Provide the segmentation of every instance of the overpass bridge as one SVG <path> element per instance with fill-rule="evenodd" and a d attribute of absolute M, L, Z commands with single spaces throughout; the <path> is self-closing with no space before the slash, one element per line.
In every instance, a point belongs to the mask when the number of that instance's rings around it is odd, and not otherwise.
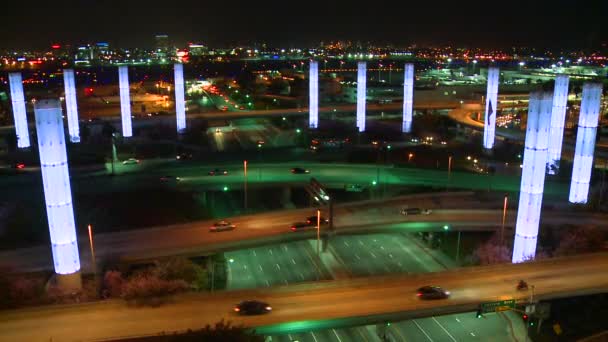
<path fill-rule="evenodd" d="M 275 334 L 388 322 L 427 316 L 473 311 L 482 303 L 499 300 L 512 299 L 523 305 L 529 301 L 531 294 L 514 289 L 518 280 L 523 278 L 534 287 L 534 299 L 542 300 L 603 293 L 608 292 L 608 253 L 594 254 L 544 260 L 519 264 L 503 264 L 491 266 L 462 268 L 446 271 L 424 274 L 360 278 L 337 281 L 327 281 L 263 289 L 209 293 L 190 293 L 173 297 L 168 305 L 157 307 L 136 307 L 126 304 L 121 300 L 111 300 L 77 305 L 40 307 L 0 312 L 0 335 L 5 341 L 101 341 L 111 339 L 146 336 L 198 328 L 215 323 L 222 319 L 253 328 L 260 334 Z M 232 312 L 233 305 L 242 300 L 253 298 L 265 301 L 273 306 L 273 313 L 261 316 L 238 316 Z M 423 301 L 416 296 L 416 288 L 428 284 L 437 284 L 451 291 L 450 299 Z"/>

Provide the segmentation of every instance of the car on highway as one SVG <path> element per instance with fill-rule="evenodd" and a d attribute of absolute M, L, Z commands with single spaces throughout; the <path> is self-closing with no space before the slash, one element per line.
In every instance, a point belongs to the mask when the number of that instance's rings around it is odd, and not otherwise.
<path fill-rule="evenodd" d="M 316 226 L 318 220 L 316 215 L 312 216 L 310 216 L 306 218 L 306 222 L 307 224 Z M 322 216 L 320 218 L 321 225 L 328 224 L 329 224 L 329 219 L 327 219 Z"/>
<path fill-rule="evenodd" d="M 209 231 L 214 232 L 232 230 L 236 228 L 236 225 L 228 221 L 224 220 L 221 221 L 217 222 L 215 222 L 211 227 L 210 225 Z"/>
<path fill-rule="evenodd" d="M 241 302 L 234 307 L 234 311 L 239 314 L 246 315 L 255 315 L 264 314 L 268 313 L 272 311 L 272 307 L 268 303 L 256 300 L 247 300 Z"/>
<path fill-rule="evenodd" d="M 125 165 L 139 164 L 141 162 L 138 159 L 134 158 L 130 158 L 128 159 L 123 161 L 122 164 Z"/>
<path fill-rule="evenodd" d="M 216 168 L 208 172 L 208 175 L 212 176 L 221 175 L 228 175 L 228 171 L 224 169 L 223 169 Z"/>
<path fill-rule="evenodd" d="M 421 299 L 444 299 L 449 297 L 450 293 L 450 292 L 445 290 L 442 288 L 438 286 L 423 286 L 417 290 L 417 296 Z"/>
<path fill-rule="evenodd" d="M 403 215 L 407 216 L 410 215 L 417 215 L 421 214 L 424 215 L 428 215 L 432 213 L 432 211 L 431 209 L 411 208 L 402 208 L 400 212 L 402 216 Z"/>
<path fill-rule="evenodd" d="M 298 231 L 302 231 L 307 230 L 316 229 L 316 223 L 314 224 L 310 224 L 306 222 L 296 222 L 298 223 L 293 223 L 290 227 L 291 230 L 295 232 Z"/>
<path fill-rule="evenodd" d="M 311 172 L 309 170 L 298 167 L 295 167 L 290 170 L 292 174 L 307 174 Z"/>
<path fill-rule="evenodd" d="M 165 182 L 178 182 L 182 179 L 179 177 L 169 175 L 165 175 L 160 177 L 160 181 Z"/>

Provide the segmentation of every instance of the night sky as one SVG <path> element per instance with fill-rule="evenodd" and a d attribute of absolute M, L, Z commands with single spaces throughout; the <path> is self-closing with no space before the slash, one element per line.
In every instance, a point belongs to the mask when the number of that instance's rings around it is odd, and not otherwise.
<path fill-rule="evenodd" d="M 411 44 L 452 44 L 460 46 L 497 47 L 522 46 L 584 48 L 596 49 L 608 41 L 608 0 L 571 0 L 485 1 L 469 0 L 436 1 L 430 0 L 414 1 L 367 1 L 363 8 L 351 1 L 316 1 L 282 1 L 262 0 L 245 2 L 226 0 L 146 0 L 88 0 L 20 1 L 16 0 L 4 4 L 0 10 L 0 48 L 44 48 L 55 42 L 76 44 L 86 42 L 106 41 L 116 46 L 153 47 L 155 33 L 167 33 L 174 44 L 182 45 L 191 40 L 217 46 L 239 43 L 266 42 L 270 45 L 283 47 L 316 45 L 320 41 L 345 39 L 402 45 Z"/>

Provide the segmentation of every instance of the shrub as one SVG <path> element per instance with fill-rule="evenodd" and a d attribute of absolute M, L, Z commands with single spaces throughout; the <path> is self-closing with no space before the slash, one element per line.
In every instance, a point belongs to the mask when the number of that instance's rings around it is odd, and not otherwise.
<path fill-rule="evenodd" d="M 138 299 L 142 299 L 166 296 L 187 290 L 189 286 L 184 280 L 167 280 L 161 279 L 155 275 L 151 274 L 143 274 L 132 277 L 122 285 L 122 290 L 121 297 L 127 300 Z"/>
<path fill-rule="evenodd" d="M 122 287 L 125 281 L 120 271 L 114 271 L 110 270 L 105 273 L 103 281 L 104 294 L 108 297 L 120 297 L 122 292 Z"/>

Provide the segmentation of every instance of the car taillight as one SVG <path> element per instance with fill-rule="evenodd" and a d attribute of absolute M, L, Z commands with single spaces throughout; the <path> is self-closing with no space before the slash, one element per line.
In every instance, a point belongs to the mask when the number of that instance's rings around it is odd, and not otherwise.
<path fill-rule="evenodd" d="M 272 307 L 268 306 L 267 305 L 266 310 L 271 311 L 272 309 Z"/>
<path fill-rule="evenodd" d="M 240 310 L 240 308 L 236 307 L 234 309 L 235 312 L 239 312 Z"/>
<path fill-rule="evenodd" d="M 422 293 L 420 292 L 416 294 L 418 295 L 416 296 L 421 297 L 422 295 Z"/>
<path fill-rule="evenodd" d="M 23 169 L 25 166 L 25 164 L 19 163 L 21 164 L 17 164 L 17 168 L 19 169 Z"/>
<path fill-rule="evenodd" d="M 294 226 L 292 226 L 291 229 L 292 231 L 296 231 L 296 227 Z"/>

